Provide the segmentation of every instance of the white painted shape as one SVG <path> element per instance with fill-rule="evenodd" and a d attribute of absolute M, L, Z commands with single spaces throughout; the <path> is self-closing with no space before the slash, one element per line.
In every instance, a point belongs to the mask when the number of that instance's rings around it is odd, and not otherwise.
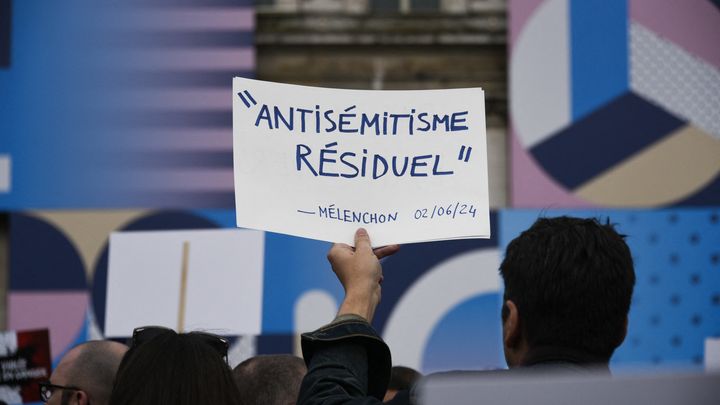
<path fill-rule="evenodd" d="M 352 244 L 355 230 L 362 225 L 368 230 L 375 246 L 456 238 L 486 238 L 490 236 L 487 151 L 484 102 L 484 92 L 480 88 L 417 91 L 378 91 L 333 89 L 291 85 L 236 78 L 233 82 L 233 123 L 236 212 L 238 226 L 328 241 Z M 412 136 L 406 130 L 409 120 L 401 121 L 397 135 L 326 132 L 325 111 L 333 110 L 335 121 L 347 108 L 350 113 L 384 117 L 382 113 L 409 114 L 414 107 L 416 116 L 425 113 L 445 116 L 466 111 L 466 131 L 416 131 Z M 350 159 L 361 168 L 363 155 L 371 162 L 377 154 L 391 161 L 394 155 L 401 159 L 427 155 L 440 157 L 439 171 L 453 170 L 453 175 L 432 175 L 434 158 L 430 158 L 417 170 L 431 175 L 410 177 L 410 169 L 401 177 L 390 174 L 373 180 L 371 164 L 367 164 L 369 176 L 350 178 L 313 175 L 303 162 L 297 171 L 296 152 L 299 144 L 305 145 L 313 152 L 307 159 L 319 171 L 321 150 L 327 146 L 337 152 L 326 157 L 336 162 L 326 164 L 325 170 L 350 175 L 353 171 L 339 162 L 343 153 L 355 153 Z M 267 105 L 271 114 L 275 106 L 287 115 L 292 107 L 310 109 L 313 113 L 307 115 L 305 134 L 299 129 L 301 120 L 296 114 L 294 130 L 268 128 L 266 119 L 255 125 L 263 105 Z M 477 214 L 446 215 L 431 217 L 435 205 L 454 209 L 457 204 L 474 205 Z M 352 221 L 352 212 L 375 214 L 397 213 L 397 220 L 381 222 Z M 344 217 L 321 216 L 319 207 L 332 206 Z M 472 154 L 467 163 L 457 159 L 463 146 L 472 147 Z M 245 105 L 237 94 L 247 90 L 258 103 Z M 321 106 L 321 131 L 315 134 L 315 105 Z M 425 209 L 427 219 L 415 220 L 417 209 Z M 359 127 L 359 115 L 353 121 Z M 297 210 L 315 213 L 306 214 Z M 423 125 L 416 119 L 417 126 Z"/>
<path fill-rule="evenodd" d="M 630 27 L 630 46 L 631 50 L 630 65 L 630 74 L 631 88 L 639 95 L 684 119 L 713 136 L 720 141 L 720 70 L 703 60 L 690 54 L 683 49 L 637 23 L 632 23 Z"/>
<path fill-rule="evenodd" d="M 390 347 L 394 364 L 401 364 L 418 370 L 422 370 L 423 356 L 427 343 L 439 322 L 454 308 L 465 301 L 478 295 L 499 292 L 501 284 L 498 269 L 500 262 L 498 251 L 494 249 L 483 249 L 459 255 L 442 262 L 426 273 L 406 291 L 393 310 L 384 329 L 383 338 Z"/>
<path fill-rule="evenodd" d="M 88 331 L 87 340 L 104 340 L 104 336 L 99 326 L 92 306 L 89 306 L 86 311 L 86 315 L 88 319 Z"/>
<path fill-rule="evenodd" d="M 294 329 L 296 335 L 311 331 L 331 322 L 337 313 L 338 309 L 338 305 L 334 297 L 326 291 L 315 289 L 303 293 L 296 301 L 294 309 Z"/>
<path fill-rule="evenodd" d="M 7 357 L 11 355 L 16 353 L 18 349 L 17 334 L 15 331 L 6 331 L 4 332 L 0 332 L 0 356 Z"/>
<path fill-rule="evenodd" d="M 711 371 L 716 372 L 720 371 L 720 337 L 709 337 L 705 339 L 704 347 L 705 349 L 705 370 L 709 372 Z"/>
<path fill-rule="evenodd" d="M 569 13 L 567 0 L 547 0 L 540 6 L 521 32 L 512 50 L 510 65 L 510 98 L 512 123 L 521 142 L 526 148 L 530 148 L 546 139 L 560 129 L 571 123 L 570 53 L 569 30 Z"/>
<path fill-rule="evenodd" d="M 185 330 L 205 330 L 226 335 L 259 334 L 261 330 L 261 319 L 263 280 L 264 236 L 261 232 L 245 230 L 197 230 L 193 231 L 169 231 L 119 232 L 111 234 L 110 240 L 105 337 L 130 336 L 134 327 L 146 325 L 160 325 L 175 329 L 178 321 L 181 267 L 183 241 L 189 241 L 188 273 L 186 303 Z"/>
<path fill-rule="evenodd" d="M 244 335 L 238 337 L 228 349 L 228 365 L 233 369 L 243 361 L 257 354 L 256 340 L 256 336 L 250 335 Z"/>
<path fill-rule="evenodd" d="M 3 153 L 0 157 L 0 193 L 7 193 L 11 191 L 11 156 Z"/>
<path fill-rule="evenodd" d="M 248 334 L 260 334 L 262 317 L 262 300 L 264 265 L 264 234 L 260 232 L 244 230 L 237 232 L 230 230 L 211 231 L 192 240 L 190 246 L 186 319 L 187 330 L 211 327 L 213 331 L 231 335 Z M 224 328 L 233 333 L 225 333 Z"/>
<path fill-rule="evenodd" d="M 23 404 L 23 399 L 20 392 L 21 388 L 19 385 L 0 385 L 0 400 L 6 403 L 15 404 Z"/>

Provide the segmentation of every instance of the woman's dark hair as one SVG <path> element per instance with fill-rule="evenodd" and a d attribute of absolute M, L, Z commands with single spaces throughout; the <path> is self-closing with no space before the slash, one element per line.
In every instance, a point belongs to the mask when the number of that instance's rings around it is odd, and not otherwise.
<path fill-rule="evenodd" d="M 635 281 L 635 276 L 632 256 L 623 235 L 619 234 L 609 222 L 602 223 L 592 218 L 557 217 L 553 218 L 541 218 L 508 245 L 505 258 L 500 266 L 500 272 L 505 282 L 505 300 L 512 300 L 518 308 L 521 327 L 530 347 L 549 346 L 580 349 L 607 360 L 624 339 L 627 318 Z M 503 320 L 507 315 L 507 308 L 503 305 Z"/>
<path fill-rule="evenodd" d="M 240 395 L 233 379 L 231 371 L 221 354 L 207 343 L 207 339 L 199 333 L 178 334 L 171 330 L 165 330 L 142 344 L 133 346 L 125 355 L 118 369 L 110 401 L 110 405 L 153 404 L 194 405 L 199 404 L 230 405 L 242 405 Z"/>

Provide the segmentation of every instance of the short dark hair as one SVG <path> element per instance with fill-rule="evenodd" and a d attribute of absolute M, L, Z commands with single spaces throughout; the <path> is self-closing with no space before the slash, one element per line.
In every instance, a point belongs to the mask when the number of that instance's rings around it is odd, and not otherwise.
<path fill-rule="evenodd" d="M 261 355 L 249 358 L 234 368 L 233 374 L 244 405 L 293 405 L 297 402 L 301 382 L 307 370 L 304 360 L 297 356 L 286 354 L 277 354 L 275 355 Z"/>
<path fill-rule="evenodd" d="M 504 301 L 511 300 L 517 307 L 520 318 L 520 326 L 529 347 L 548 346 L 564 347 L 583 350 L 608 361 L 615 350 L 623 341 L 626 330 L 626 323 L 635 281 L 633 262 L 630 250 L 625 241 L 625 235 L 620 235 L 608 219 L 604 224 L 594 218 L 586 219 L 563 216 L 555 218 L 541 218 L 508 245 L 505 257 L 500 266 L 500 271 L 505 283 Z M 503 306 L 503 320 L 508 315 Z"/>
<path fill-rule="evenodd" d="M 413 386 L 415 382 L 421 378 L 422 374 L 412 368 L 401 366 L 392 366 L 388 390 L 395 390 L 397 391 L 409 389 Z"/>
<path fill-rule="evenodd" d="M 122 360 L 116 378 L 110 402 L 111 405 L 153 404 L 193 405 L 202 403 L 222 405 L 241 405 L 239 394 L 232 378 L 231 370 L 222 356 L 200 335 L 196 333 L 178 334 L 171 330 L 166 330 L 139 345 L 131 347 Z"/>

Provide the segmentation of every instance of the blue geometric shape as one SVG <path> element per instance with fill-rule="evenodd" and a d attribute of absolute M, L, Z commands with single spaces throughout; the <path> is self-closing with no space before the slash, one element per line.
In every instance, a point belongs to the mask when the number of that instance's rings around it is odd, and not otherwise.
<path fill-rule="evenodd" d="M 237 11 L 249 19 L 253 13 L 251 0 L 140 0 L 101 5 L 91 0 L 64 2 L 0 0 L 0 55 L 9 43 L 6 6 L 12 3 L 12 64 L 8 69 L 0 68 L 0 154 L 9 154 L 12 159 L 12 190 L 0 194 L 0 209 L 112 208 L 140 207 L 175 208 L 234 207 L 232 193 L 176 194 L 176 190 L 199 190 L 196 186 L 182 184 L 180 180 L 168 180 L 167 187 L 157 187 L 153 180 L 165 172 L 160 165 L 134 166 L 132 158 L 118 161 L 117 155 L 124 156 L 147 139 L 155 145 L 172 146 L 173 142 L 151 128 L 166 127 L 196 128 L 201 136 L 204 129 L 216 127 L 231 129 L 230 110 L 181 112 L 170 106 L 156 114 L 147 114 L 146 110 L 129 111 L 132 94 L 138 89 L 160 95 L 167 89 L 196 93 L 200 87 L 227 87 L 233 76 L 253 77 L 253 27 L 238 21 L 238 26 L 227 29 L 209 27 L 199 32 L 190 32 L 184 29 L 166 29 L 174 26 L 172 19 L 159 19 L 154 27 L 146 27 L 143 10 L 150 4 L 159 6 L 160 11 L 172 13 L 174 9 L 208 15 L 200 18 L 221 18 L 225 10 Z M 214 59 L 200 62 L 196 70 L 187 69 L 182 60 L 171 66 L 162 61 L 158 67 L 143 58 L 142 54 L 156 49 L 173 52 L 179 47 L 193 52 L 220 48 L 238 51 L 237 69 L 231 69 Z M 185 161 L 188 171 L 203 171 L 203 167 L 227 167 L 228 154 L 206 155 Z M 127 126 L 147 124 L 143 129 L 143 139 Z M 170 158 L 167 167 L 176 168 L 180 156 L 156 156 Z M 129 10 L 134 13 L 117 13 L 116 9 Z M 104 24 L 110 18 L 113 24 Z"/>
<path fill-rule="evenodd" d="M 194 214 L 207 219 L 214 222 L 218 227 L 223 228 L 236 228 L 236 214 L 234 210 L 220 209 L 205 209 L 203 210 L 196 210 L 190 211 Z"/>
<path fill-rule="evenodd" d="M 294 334 L 263 334 L 256 337 L 256 352 L 258 355 L 281 354 L 293 353 L 295 348 L 294 346 L 295 336 Z"/>
<path fill-rule="evenodd" d="M 497 232 L 491 231 L 491 239 L 472 239 L 443 241 L 403 245 L 399 252 L 383 261 L 383 270 L 385 277 L 382 288 L 382 304 L 376 310 L 373 323 L 377 331 L 383 331 L 386 323 L 395 306 L 400 300 L 405 292 L 424 274 L 440 263 L 456 255 L 474 250 L 492 248 L 497 247 Z M 495 212 L 490 212 L 490 219 L 491 230 L 497 230 L 497 216 Z"/>
<path fill-rule="evenodd" d="M 194 0 L 126 0 L 121 3 L 123 5 L 134 5 L 166 7 L 174 6 L 195 7 L 201 8 L 202 7 L 218 7 L 237 6 L 250 7 L 255 5 L 256 1 L 254 0 L 200 0 L 202 1 Z"/>
<path fill-rule="evenodd" d="M 711 182 L 687 198 L 675 202 L 671 205 L 678 206 L 703 206 L 720 205 L 720 172 Z"/>
<path fill-rule="evenodd" d="M 531 149 L 531 153 L 544 169 L 556 180 L 571 190 L 581 185 L 645 148 L 662 139 L 684 125 L 683 121 L 660 108 L 629 92 L 600 108 Z"/>
<path fill-rule="evenodd" d="M 110 122 L 117 128 L 132 128 L 136 127 L 147 128 L 158 128 L 179 129 L 183 128 L 218 129 L 228 129 L 232 128 L 232 112 L 229 108 L 228 110 L 186 111 L 134 111 L 127 117 L 117 117 L 117 122 Z"/>
<path fill-rule="evenodd" d="M 140 206 L 146 208 L 156 208 L 167 209 L 189 207 L 202 207 L 208 209 L 215 209 L 230 208 L 235 206 L 235 195 L 234 191 L 155 191 L 138 192 L 133 190 L 119 195 L 116 205 L 121 206 L 128 204 L 135 206 Z M 104 204 L 103 200 L 99 200 L 97 204 Z"/>
<path fill-rule="evenodd" d="M 704 339 L 709 336 L 720 336 L 720 306 L 713 303 L 713 296 L 720 293 L 720 274 L 718 265 L 713 268 L 712 255 L 720 253 L 720 224 L 718 220 L 720 209 L 668 210 L 641 212 L 635 215 L 636 221 L 625 231 L 630 234 L 628 240 L 636 260 L 637 282 L 630 317 L 628 336 L 625 342 L 616 352 L 612 363 L 618 366 L 642 363 L 660 366 L 677 366 L 701 369 Z"/>
<path fill-rule="evenodd" d="M 454 369 L 487 370 L 505 368 L 501 331 L 500 311 L 501 305 L 501 294 L 497 293 L 479 295 L 467 300 L 456 307 L 439 322 L 428 340 L 423 358 L 422 370 L 427 373 Z"/>
<path fill-rule="evenodd" d="M 222 151 L 204 151 L 200 150 L 180 151 L 160 150 L 162 151 L 147 151 L 139 152 L 135 151 L 123 154 L 118 153 L 123 159 L 123 165 L 131 162 L 139 168 L 190 169 L 196 168 L 205 169 L 215 169 L 226 168 L 228 169 L 233 167 L 233 154 L 232 150 Z"/>
<path fill-rule="evenodd" d="M 331 247 L 331 243 L 266 232 L 265 237 L 265 272 L 264 276 L 262 334 L 275 335 L 295 333 L 294 316 L 295 302 L 307 291 L 317 289 L 322 290 L 333 296 L 337 303 L 341 303 L 342 295 L 342 288 L 337 280 L 326 259 L 327 250 Z"/>
<path fill-rule="evenodd" d="M 87 284 L 84 265 L 74 245 L 63 232 L 44 220 L 32 216 L 21 214 L 11 214 L 9 238 L 10 246 L 10 290 L 14 291 L 63 290 L 86 290 Z"/>
<path fill-rule="evenodd" d="M 569 2 L 570 24 L 570 48 L 572 95 L 572 117 L 574 122 L 629 90 L 628 7 L 627 0 L 580 0 Z"/>

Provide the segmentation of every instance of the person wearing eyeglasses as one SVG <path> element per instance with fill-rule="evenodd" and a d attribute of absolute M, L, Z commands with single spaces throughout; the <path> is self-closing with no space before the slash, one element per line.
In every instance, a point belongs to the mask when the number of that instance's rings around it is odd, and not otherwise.
<path fill-rule="evenodd" d="M 121 361 L 127 350 L 127 346 L 113 341 L 89 341 L 76 346 L 67 352 L 51 375 L 50 380 L 40 384 L 40 392 L 43 402 L 52 405 L 108 405 L 115 375 Z"/>
<path fill-rule="evenodd" d="M 179 333 L 167 328 L 154 326 L 135 328 L 129 350 L 124 357 L 118 370 L 109 404 L 114 405 L 166 404 L 183 405 L 211 404 L 216 405 L 243 405 L 227 361 L 228 340 L 220 336 L 202 332 Z"/>

